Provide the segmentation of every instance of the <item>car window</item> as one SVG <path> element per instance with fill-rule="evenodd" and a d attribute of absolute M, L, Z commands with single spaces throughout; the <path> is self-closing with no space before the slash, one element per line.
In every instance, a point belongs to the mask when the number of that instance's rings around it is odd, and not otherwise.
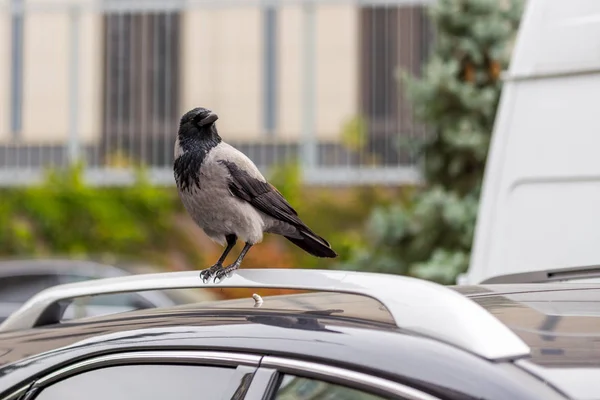
<path fill-rule="evenodd" d="M 38 274 L 34 275 L 23 275 L 0 277 L 0 302 L 13 302 L 22 303 L 26 301 L 34 295 L 47 288 L 57 285 L 59 282 L 57 275 Z"/>
<path fill-rule="evenodd" d="M 384 400 L 387 399 L 364 391 L 322 381 L 290 375 L 284 375 L 274 397 L 275 400 L 306 400 L 310 399 L 345 400 Z"/>
<path fill-rule="evenodd" d="M 212 399 L 219 400 L 226 394 L 231 393 L 231 382 L 236 372 L 236 368 L 178 365 L 126 365 L 102 368 L 82 373 L 54 383 L 42 389 L 34 399 L 39 400 L 78 400 L 85 398 L 92 400 L 161 400 L 172 399 L 185 400 Z"/>

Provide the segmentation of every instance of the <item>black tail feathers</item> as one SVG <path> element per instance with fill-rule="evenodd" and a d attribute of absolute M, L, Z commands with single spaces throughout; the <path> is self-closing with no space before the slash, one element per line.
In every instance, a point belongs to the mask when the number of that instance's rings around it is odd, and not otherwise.
<path fill-rule="evenodd" d="M 294 244 L 310 254 L 317 257 L 328 258 L 333 258 L 337 257 L 337 253 L 333 250 L 328 242 L 323 238 L 315 234 L 309 230 L 299 229 L 298 231 L 303 238 L 298 238 L 286 236 L 285 237 Z"/>

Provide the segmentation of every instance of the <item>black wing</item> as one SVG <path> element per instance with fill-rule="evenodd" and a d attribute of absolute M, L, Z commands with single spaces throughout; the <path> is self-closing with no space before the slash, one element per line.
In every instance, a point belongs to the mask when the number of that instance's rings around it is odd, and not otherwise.
<path fill-rule="evenodd" d="M 276 188 L 267 182 L 254 178 L 235 164 L 224 160 L 219 161 L 228 168 L 231 177 L 229 185 L 229 189 L 233 195 L 251 204 L 256 209 L 276 219 L 287 223 L 297 228 L 297 232 L 298 236 L 287 235 L 286 238 L 296 245 L 314 256 L 333 258 L 338 256 L 326 240 L 315 233 L 302 222 L 293 208 Z"/>
<path fill-rule="evenodd" d="M 294 209 L 277 189 L 268 182 L 264 182 L 251 176 L 245 171 L 241 169 L 234 163 L 223 160 L 220 160 L 228 169 L 231 176 L 229 187 L 230 191 L 236 196 L 244 200 L 260 211 L 274 218 L 291 224 L 295 226 L 305 226 Z"/>

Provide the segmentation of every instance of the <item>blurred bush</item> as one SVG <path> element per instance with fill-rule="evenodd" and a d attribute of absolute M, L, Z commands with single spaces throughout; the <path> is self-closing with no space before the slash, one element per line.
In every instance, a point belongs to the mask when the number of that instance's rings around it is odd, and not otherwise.
<path fill-rule="evenodd" d="M 454 283 L 457 275 L 467 269 L 477 212 L 481 184 L 501 88 L 500 71 L 508 66 L 510 49 L 521 15 L 522 0 L 501 2 L 494 0 L 440 0 L 429 9 L 436 36 L 434 50 L 420 79 L 400 71 L 399 76 L 407 88 L 407 95 L 412 99 L 417 117 L 433 131 L 433 136 L 420 147 L 422 173 L 427 185 L 415 191 L 408 201 L 404 200 L 386 207 L 376 206 L 370 217 L 367 230 L 368 245 L 357 248 L 341 268 L 358 269 L 412 275 L 445 283 Z"/>
<path fill-rule="evenodd" d="M 119 188 L 86 186 L 83 181 L 83 166 L 77 166 L 71 169 L 49 171 L 45 180 L 41 185 L 23 188 L 6 188 L 1 190 L 0 217 L 0 256 L 45 256 L 55 254 L 74 256 L 91 256 L 99 257 L 115 254 L 142 259 L 160 260 L 169 250 L 175 249 L 185 253 L 187 257 L 198 260 L 200 255 L 192 249 L 192 244 L 180 230 L 174 229 L 174 217 L 179 211 L 179 200 L 174 190 L 150 186 L 145 180 L 141 171 L 134 186 Z"/>

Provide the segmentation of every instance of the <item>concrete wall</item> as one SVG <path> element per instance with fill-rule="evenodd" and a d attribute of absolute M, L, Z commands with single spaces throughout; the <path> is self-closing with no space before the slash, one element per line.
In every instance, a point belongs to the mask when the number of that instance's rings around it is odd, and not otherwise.
<path fill-rule="evenodd" d="M 29 12 L 24 20 L 23 75 L 23 109 L 22 140 L 27 143 L 54 144 L 62 142 L 67 138 L 69 130 L 69 78 L 71 73 L 70 66 L 70 14 L 66 12 Z M 103 45 L 101 31 L 101 15 L 87 12 L 82 14 L 79 26 L 79 82 L 78 101 L 80 113 L 78 117 L 80 138 L 84 143 L 98 139 L 100 133 L 102 109 L 102 55 Z M 43 0 L 29 0 L 31 5 Z"/>
<path fill-rule="evenodd" d="M 262 18 L 261 10 L 256 8 L 187 11 L 182 17 L 182 74 L 181 79 L 182 101 L 182 112 L 197 106 L 203 106 L 214 110 L 219 116 L 218 127 L 228 138 L 256 138 L 261 132 L 261 120 L 262 104 L 259 99 L 262 88 Z"/>
<path fill-rule="evenodd" d="M 68 45 L 69 41 L 69 33 L 68 14 L 59 13 L 33 13 L 26 16 L 24 23 L 23 74 L 23 99 L 22 110 L 23 114 L 22 137 L 27 142 L 35 141 L 48 142 L 64 141 L 67 136 L 68 128 L 68 93 L 69 59 Z"/>
<path fill-rule="evenodd" d="M 338 139 L 342 125 L 346 119 L 353 117 L 358 111 L 359 98 L 359 10 L 351 5 L 339 6 L 331 5 L 319 7 L 317 27 L 317 57 L 319 61 L 317 75 L 317 129 L 320 137 L 331 139 Z"/>
<path fill-rule="evenodd" d="M 317 102 L 315 119 L 318 137 L 330 139 L 337 137 L 343 121 L 357 112 L 357 101 L 359 84 L 358 77 L 358 10 L 350 5 L 335 5 L 333 6 L 318 6 L 316 16 L 316 89 L 315 98 Z M 302 34 L 303 20 L 303 11 L 299 8 L 281 8 L 280 16 L 281 26 L 278 51 L 280 72 L 279 93 L 279 135 L 285 139 L 296 139 L 301 135 L 302 123 L 302 72 L 303 38 Z"/>

